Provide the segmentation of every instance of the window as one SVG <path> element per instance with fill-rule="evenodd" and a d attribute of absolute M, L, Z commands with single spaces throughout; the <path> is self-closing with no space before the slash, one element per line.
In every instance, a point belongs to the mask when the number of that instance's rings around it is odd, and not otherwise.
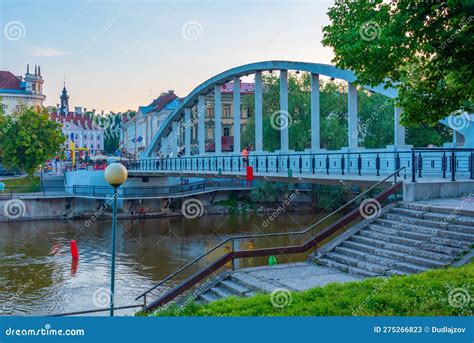
<path fill-rule="evenodd" d="M 214 115 L 214 108 L 212 107 L 208 107 L 207 110 L 207 116 L 209 117 L 213 117 Z"/>
<path fill-rule="evenodd" d="M 207 131 L 207 139 L 213 139 L 213 130 L 212 128 L 208 128 Z"/>
<path fill-rule="evenodd" d="M 230 128 L 228 127 L 224 127 L 224 130 L 223 135 L 227 137 L 230 136 Z"/>
<path fill-rule="evenodd" d="M 223 110 L 223 117 L 227 118 L 231 117 L 231 109 L 230 105 L 224 105 Z"/>

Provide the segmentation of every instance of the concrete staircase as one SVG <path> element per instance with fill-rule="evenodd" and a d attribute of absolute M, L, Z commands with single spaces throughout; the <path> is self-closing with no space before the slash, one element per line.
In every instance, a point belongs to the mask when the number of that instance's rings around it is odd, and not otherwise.
<path fill-rule="evenodd" d="M 196 303 L 205 303 L 232 296 L 241 297 L 251 297 L 257 293 L 249 287 L 246 283 L 239 279 L 238 275 L 233 275 L 230 273 L 226 273 L 225 275 L 216 281 L 209 287 L 203 292 L 196 297 Z"/>
<path fill-rule="evenodd" d="M 457 260 L 465 253 L 474 247 L 474 217 L 459 215 L 451 209 L 415 203 L 400 203 L 383 214 L 374 221 L 354 234 L 338 243 L 330 250 L 325 252 L 317 259 L 317 263 L 349 273 L 367 277 L 399 275 L 417 273 L 434 268 L 439 268 L 450 265 Z"/>

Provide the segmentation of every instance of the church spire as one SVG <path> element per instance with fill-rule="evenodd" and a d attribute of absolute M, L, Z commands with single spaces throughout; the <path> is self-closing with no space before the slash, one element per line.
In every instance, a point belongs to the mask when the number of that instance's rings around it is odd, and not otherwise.
<path fill-rule="evenodd" d="M 66 87 L 64 81 L 64 84 L 61 96 L 60 97 L 60 109 L 59 114 L 62 115 L 67 116 L 69 112 L 69 105 L 68 103 L 69 97 L 67 93 Z"/>
<path fill-rule="evenodd" d="M 29 74 L 29 64 L 27 64 L 27 74 Z"/>

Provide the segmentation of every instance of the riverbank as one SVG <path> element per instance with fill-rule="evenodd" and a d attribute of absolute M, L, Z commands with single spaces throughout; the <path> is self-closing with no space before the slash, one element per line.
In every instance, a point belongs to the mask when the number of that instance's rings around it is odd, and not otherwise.
<path fill-rule="evenodd" d="M 306 193 L 299 193 L 296 197 L 289 199 L 278 199 L 273 202 L 254 202 L 248 199 L 248 191 L 221 191 L 221 192 L 202 194 L 191 197 L 152 199 L 118 199 L 118 218 L 126 219 L 161 218 L 183 216 L 190 218 L 194 218 L 206 215 L 223 215 L 243 213 L 274 213 L 278 215 L 285 212 L 308 211 L 319 211 L 312 204 L 311 195 Z M 103 199 L 74 197 L 58 194 L 49 196 L 10 197 L 0 198 L 0 221 L 44 220 L 59 219 L 63 220 L 90 219 L 97 220 L 111 218 L 112 201 Z"/>
<path fill-rule="evenodd" d="M 395 276 L 388 278 L 372 278 L 361 281 L 342 283 L 335 283 L 301 292 L 291 292 L 281 289 L 271 294 L 259 294 L 250 298 L 237 298 L 233 297 L 201 305 L 193 303 L 177 311 L 174 306 L 156 316 L 472 316 L 474 309 L 474 302 L 471 298 L 472 290 L 471 282 L 474 278 L 474 261 L 462 267 L 435 270 L 408 276 Z"/>

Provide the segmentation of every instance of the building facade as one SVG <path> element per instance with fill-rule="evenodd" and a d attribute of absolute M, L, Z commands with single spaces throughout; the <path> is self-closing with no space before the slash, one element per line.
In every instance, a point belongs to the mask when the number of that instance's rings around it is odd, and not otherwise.
<path fill-rule="evenodd" d="M 137 156 L 141 151 L 145 150 L 148 145 L 162 123 L 177 106 L 180 100 L 178 96 L 171 90 L 163 93 L 146 106 L 140 106 L 134 117 L 123 117 L 122 134 L 122 144 L 127 155 L 133 156 Z"/>
<path fill-rule="evenodd" d="M 62 124 L 62 130 L 66 138 L 64 145 L 66 151 L 66 155 L 71 156 L 71 146 L 77 149 L 76 156 L 85 156 L 87 152 L 92 156 L 102 154 L 104 150 L 104 129 L 94 122 L 89 114 L 83 113 L 82 107 L 76 107 L 74 111 L 69 111 L 69 98 L 65 85 L 60 98 L 60 104 L 57 110 L 50 114 L 50 119 Z"/>
<path fill-rule="evenodd" d="M 9 71 L 0 71 L 0 100 L 3 112 L 8 115 L 19 112 L 26 107 L 33 107 L 39 112 L 42 108 L 46 97 L 43 93 L 43 79 L 41 73 L 41 69 L 39 66 L 35 66 L 34 74 L 30 72 L 28 64 L 25 76 L 16 76 Z"/>

